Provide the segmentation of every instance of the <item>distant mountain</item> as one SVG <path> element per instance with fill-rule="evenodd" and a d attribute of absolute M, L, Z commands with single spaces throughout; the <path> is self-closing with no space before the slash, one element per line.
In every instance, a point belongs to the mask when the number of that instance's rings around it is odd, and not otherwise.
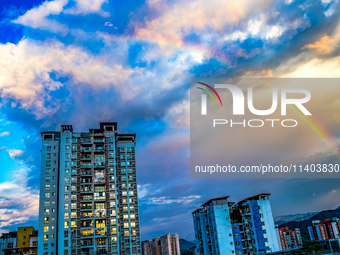
<path fill-rule="evenodd" d="M 320 220 L 329 219 L 336 217 L 340 218 L 340 207 L 337 208 L 333 210 L 327 210 L 317 213 L 310 218 L 306 220 L 298 221 L 293 221 L 287 222 L 283 224 L 280 224 L 279 227 L 282 227 L 286 226 L 290 229 L 300 228 L 301 234 L 305 236 L 308 236 L 308 226 L 310 226 L 312 225 L 312 221 L 316 220 Z"/>
<path fill-rule="evenodd" d="M 300 214 L 296 214 L 288 215 L 278 216 L 274 218 L 275 224 L 277 225 L 281 225 L 287 222 L 294 221 L 301 221 L 306 220 L 312 217 L 318 213 L 319 212 L 307 212 L 309 213 Z"/>
<path fill-rule="evenodd" d="M 181 238 L 179 240 L 180 245 L 180 249 L 181 253 L 185 251 L 188 251 L 192 249 L 195 245 L 194 243 Z"/>

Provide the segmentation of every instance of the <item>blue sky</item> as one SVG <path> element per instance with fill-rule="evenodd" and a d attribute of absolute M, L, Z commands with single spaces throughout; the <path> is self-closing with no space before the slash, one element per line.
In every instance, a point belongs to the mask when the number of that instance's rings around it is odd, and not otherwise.
<path fill-rule="evenodd" d="M 337 180 L 298 179 L 280 180 L 251 179 L 241 180 L 189 179 L 189 85 L 191 77 L 340 77 L 339 55 L 340 29 L 339 0 L 323 0 L 317 1 L 299 0 L 272 1 L 268 0 L 209 1 L 197 0 L 172 1 L 158 0 L 136 1 L 84 0 L 17 1 L 1 1 L 0 48 L 0 177 L 0 232 L 15 229 L 18 225 L 37 224 L 38 202 L 38 189 L 40 174 L 40 132 L 46 130 L 59 130 L 61 124 L 72 124 L 77 131 L 98 127 L 100 121 L 117 120 L 120 132 L 137 132 L 138 142 L 137 155 L 142 239 L 149 239 L 168 232 L 178 232 L 181 237 L 193 240 L 192 210 L 211 197 L 230 195 L 235 201 L 260 192 L 271 192 L 274 216 L 333 208 L 340 206 L 338 199 L 340 184 Z M 333 138 L 339 138 L 336 128 L 332 133 Z"/>

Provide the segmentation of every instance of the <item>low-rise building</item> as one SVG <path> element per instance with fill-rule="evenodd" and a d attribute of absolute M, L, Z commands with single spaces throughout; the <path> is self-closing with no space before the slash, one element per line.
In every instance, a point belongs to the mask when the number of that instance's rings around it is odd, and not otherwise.
<path fill-rule="evenodd" d="M 313 221 L 311 226 L 308 227 L 309 234 L 312 241 L 321 241 L 331 239 L 339 239 L 340 227 L 340 220 L 337 218 L 331 218 L 333 219 L 317 220 Z"/>
<path fill-rule="evenodd" d="M 38 231 L 33 229 L 35 228 L 30 226 L 28 227 L 18 227 L 18 230 L 14 232 L 4 233 L 0 238 L 0 255 L 32 255 L 37 254 L 38 238 Z"/>
<path fill-rule="evenodd" d="M 280 246 L 281 250 L 293 249 L 297 248 L 302 247 L 302 239 L 299 227 L 294 230 L 291 230 L 287 227 L 283 227 L 281 228 L 277 228 L 280 241 Z"/>

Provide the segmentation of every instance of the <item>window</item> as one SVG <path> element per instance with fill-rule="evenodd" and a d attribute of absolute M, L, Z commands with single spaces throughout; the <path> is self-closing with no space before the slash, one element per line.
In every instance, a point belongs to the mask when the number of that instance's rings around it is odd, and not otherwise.
<path fill-rule="evenodd" d="M 64 222 L 64 226 L 65 230 L 67 228 L 69 228 L 69 222 L 67 221 Z"/>
<path fill-rule="evenodd" d="M 50 190 L 50 184 L 46 184 L 45 186 L 45 190 Z"/>
<path fill-rule="evenodd" d="M 44 226 L 44 232 L 49 232 L 49 226 Z"/>
<path fill-rule="evenodd" d="M 44 241 L 48 241 L 49 240 L 49 236 L 48 235 L 44 235 L 43 238 Z"/>
<path fill-rule="evenodd" d="M 51 151 L 51 146 L 47 146 L 47 151 Z"/>
<path fill-rule="evenodd" d="M 44 217 L 44 224 L 48 224 L 49 222 L 49 217 Z"/>
<path fill-rule="evenodd" d="M 129 236 L 129 231 L 124 231 L 124 236 Z"/>
<path fill-rule="evenodd" d="M 44 215 L 49 215 L 49 209 L 44 209 Z"/>
<path fill-rule="evenodd" d="M 46 166 L 49 167 L 51 166 L 51 161 L 49 160 L 47 161 L 46 162 Z"/>
<path fill-rule="evenodd" d="M 105 203 L 96 203 L 95 205 L 95 209 L 105 209 Z"/>
<path fill-rule="evenodd" d="M 45 200 L 47 201 L 44 201 L 44 206 L 49 206 L 50 205 L 50 201 L 49 200 Z"/>

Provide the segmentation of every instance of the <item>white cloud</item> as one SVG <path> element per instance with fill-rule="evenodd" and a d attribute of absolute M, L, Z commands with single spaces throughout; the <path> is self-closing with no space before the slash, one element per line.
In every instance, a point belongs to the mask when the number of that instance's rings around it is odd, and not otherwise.
<path fill-rule="evenodd" d="M 225 32 L 226 25 L 231 28 L 237 25 L 242 19 L 246 19 L 253 14 L 271 4 L 272 0 L 251 1 L 247 0 L 233 1 L 225 1 L 213 0 L 211 1 L 197 0 L 179 2 L 171 6 L 165 6 L 161 1 L 148 1 L 150 7 L 153 8 L 160 5 L 162 6 L 163 14 L 154 19 L 147 21 L 144 28 L 142 24 L 134 24 L 136 28 L 136 37 L 143 40 L 151 40 L 163 45 L 182 46 L 182 38 L 191 31 L 203 31 L 209 28 L 218 32 Z"/>
<path fill-rule="evenodd" d="M 50 91 L 54 91 L 63 86 L 60 82 L 53 80 L 50 75 L 51 72 L 58 72 L 59 75 L 66 76 L 71 80 L 70 84 L 77 86 L 84 86 L 84 84 L 95 87 L 106 88 L 110 86 L 115 86 L 125 99 L 133 97 L 135 92 L 128 86 L 122 86 L 133 73 L 139 72 L 138 69 L 132 69 L 126 68 L 119 64 L 114 62 L 108 55 L 93 55 L 83 50 L 82 48 L 73 46 L 66 46 L 60 42 L 56 41 L 49 41 L 41 43 L 27 39 L 24 39 L 16 45 L 10 43 L 3 45 L 0 44 L 0 93 L 4 103 L 9 99 L 13 100 L 13 104 L 20 104 L 20 107 L 26 110 L 30 109 L 38 118 L 54 113 L 59 110 L 58 100 L 53 98 L 49 94 Z M 49 104 L 46 106 L 47 100 Z"/>
<path fill-rule="evenodd" d="M 10 134 L 10 132 L 9 131 L 5 131 L 1 133 L 0 132 L 0 137 L 9 136 Z"/>
<path fill-rule="evenodd" d="M 281 76 L 284 78 L 340 78 L 340 57 L 336 57 L 334 58 L 324 60 L 315 58 L 314 58 L 304 63 L 299 64 L 292 66 L 289 62 L 278 68 L 278 70 L 283 69 L 283 71 L 286 65 L 292 67 L 292 71 Z"/>
<path fill-rule="evenodd" d="M 48 30 L 57 33 L 65 33 L 69 30 L 67 26 L 56 21 L 48 17 L 52 15 L 57 15 L 62 12 L 64 7 L 68 2 L 68 0 L 55 0 L 53 1 L 46 1 L 38 7 L 32 9 L 28 11 L 17 19 L 12 22 L 34 28 L 38 28 L 44 30 Z"/>
<path fill-rule="evenodd" d="M 13 160 L 14 158 L 22 155 L 24 151 L 17 149 L 9 149 L 7 150 L 9 154 L 9 155 Z"/>
<path fill-rule="evenodd" d="M 106 12 L 105 13 L 102 9 L 102 6 L 103 4 L 108 2 L 108 0 L 75 0 L 76 4 L 76 6 L 72 8 L 65 10 L 65 13 L 70 14 L 78 15 L 81 14 L 83 15 L 92 13 L 96 13 L 106 17 L 110 16 L 110 13 Z"/>
<path fill-rule="evenodd" d="M 175 203 L 182 204 L 188 204 L 195 201 L 201 197 L 200 195 L 190 195 L 192 196 L 187 196 L 175 198 L 171 198 L 166 196 L 150 198 L 147 203 L 150 204 L 171 204 Z"/>
<path fill-rule="evenodd" d="M 39 197 L 38 190 L 32 190 L 27 187 L 28 175 L 30 169 L 20 169 L 14 173 L 14 181 L 9 181 L 0 183 L 0 232 L 5 232 L 9 230 L 15 224 L 24 223 L 33 218 L 36 219 L 38 218 L 39 205 Z"/>
<path fill-rule="evenodd" d="M 103 4 L 108 2 L 108 0 L 75 0 L 75 6 L 65 10 L 65 6 L 69 3 L 69 0 L 56 0 L 52 1 L 45 1 L 39 6 L 28 11 L 23 15 L 19 17 L 12 22 L 36 29 L 46 30 L 50 31 L 54 33 L 67 34 L 70 30 L 68 26 L 57 21 L 53 16 L 58 15 L 62 13 L 74 15 L 84 15 L 94 13 L 96 13 L 102 16 L 106 17 L 110 16 L 110 13 L 103 11 L 101 7 Z"/>

